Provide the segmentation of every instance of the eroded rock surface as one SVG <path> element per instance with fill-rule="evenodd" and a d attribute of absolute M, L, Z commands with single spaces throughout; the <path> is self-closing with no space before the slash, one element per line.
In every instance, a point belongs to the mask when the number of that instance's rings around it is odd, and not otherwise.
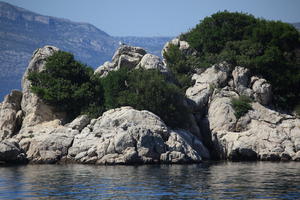
<path fill-rule="evenodd" d="M 56 119 L 64 120 L 65 114 L 63 113 L 56 112 L 54 108 L 50 106 L 45 104 L 43 101 L 30 91 L 31 82 L 27 78 L 29 72 L 41 72 L 45 68 L 46 59 L 50 56 L 55 52 L 59 50 L 58 48 L 51 46 L 45 46 L 45 47 L 38 49 L 35 51 L 22 79 L 22 89 L 23 95 L 21 104 L 21 108 L 25 115 L 22 125 L 22 128 L 35 125 L 42 122 L 46 121 L 50 121 Z"/>
<path fill-rule="evenodd" d="M 69 151 L 68 158 L 77 162 L 84 163 L 109 164 L 122 164 L 145 163 L 174 163 L 199 162 L 204 158 L 209 158 L 208 150 L 204 146 L 198 139 L 189 132 L 171 131 L 168 128 L 160 118 L 148 111 L 139 111 L 135 110 L 130 107 L 122 107 L 122 108 L 110 110 L 104 113 L 101 117 L 96 120 L 92 120 L 88 126 L 82 130 L 80 134 L 76 135 L 72 146 Z"/>
<path fill-rule="evenodd" d="M 0 141 L 6 138 L 10 138 L 11 137 L 18 132 L 22 124 L 23 112 L 21 109 L 22 92 L 15 90 L 13 90 L 10 94 L 6 96 L 4 100 L 0 105 Z"/>

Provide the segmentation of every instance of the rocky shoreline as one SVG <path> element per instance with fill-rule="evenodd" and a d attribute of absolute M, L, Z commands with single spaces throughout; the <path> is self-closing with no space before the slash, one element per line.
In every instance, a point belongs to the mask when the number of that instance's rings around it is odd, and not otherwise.
<path fill-rule="evenodd" d="M 129 107 L 123 107 L 107 111 L 97 119 L 90 119 L 85 115 L 79 116 L 71 122 L 66 124 L 65 114 L 46 104 L 30 91 L 30 82 L 26 78 L 28 73 L 32 71 L 40 72 L 44 69 L 45 59 L 59 49 L 51 46 L 46 46 L 34 52 L 34 53 L 22 80 L 22 91 L 12 91 L 0 105 L 0 163 L 62 163 L 67 162 L 89 164 L 141 164 L 164 163 L 198 163 L 204 160 L 228 160 L 239 161 L 243 160 L 300 161 L 300 119 L 294 116 L 280 113 L 271 109 L 272 91 L 272 86 L 263 78 L 251 75 L 248 69 L 239 66 L 233 67 L 224 62 L 195 73 L 192 78 L 196 83 L 186 90 L 186 104 L 192 111 L 188 130 L 174 130 L 167 126 L 157 115 L 145 110 L 140 111 Z M 94 71 L 101 76 L 105 76 L 111 71 L 117 70 L 123 67 L 151 69 L 158 69 L 163 73 L 171 76 L 166 62 L 138 47 L 133 47 L 121 45 L 110 62 L 106 62 Z M 230 99 L 242 96 L 246 96 L 253 100 L 251 104 L 252 109 L 239 119 L 235 115 Z M 165 45 L 163 52 L 168 51 L 168 44 L 177 45 L 184 54 L 193 54 L 193 50 L 187 42 L 174 39 Z"/>

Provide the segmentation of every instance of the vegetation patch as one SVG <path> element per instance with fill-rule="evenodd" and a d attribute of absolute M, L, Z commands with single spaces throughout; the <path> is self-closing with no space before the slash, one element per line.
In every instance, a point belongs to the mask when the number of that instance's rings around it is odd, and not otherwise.
<path fill-rule="evenodd" d="M 249 97 L 245 96 L 240 96 L 237 98 L 233 98 L 231 99 L 231 103 L 235 112 L 236 113 L 234 113 L 237 119 L 241 118 L 243 116 L 250 110 L 252 110 L 252 107 L 250 103 L 251 103 L 251 99 Z"/>
<path fill-rule="evenodd" d="M 99 78 L 93 75 L 93 69 L 75 60 L 73 55 L 69 53 L 61 51 L 56 52 L 46 60 L 45 70 L 41 72 L 30 72 L 27 78 L 31 81 L 31 91 L 39 96 L 46 104 L 52 105 L 58 109 L 67 113 L 70 119 L 75 117 L 80 114 L 89 114 L 92 118 L 103 112 L 102 103 L 103 105 L 102 89 Z"/>
<path fill-rule="evenodd" d="M 162 118 L 167 125 L 177 128 L 187 128 L 183 126 L 187 123 L 188 117 L 190 112 L 184 104 L 184 96 L 179 87 L 172 83 L 167 81 L 165 76 L 157 70 L 147 70 L 141 69 L 131 70 L 125 67 L 117 71 L 113 71 L 103 78 L 93 74 L 93 69 L 82 64 L 74 59 L 72 54 L 62 51 L 58 51 L 47 59 L 44 72 L 30 72 L 28 78 L 32 82 L 31 91 L 39 96 L 46 103 L 55 107 L 61 111 L 65 111 L 69 116 L 70 120 L 80 114 L 87 114 L 91 117 L 97 117 L 107 110 L 123 106 L 131 106 L 136 109 L 141 110 L 147 110 L 156 114 Z"/>
<path fill-rule="evenodd" d="M 178 128 L 187 128 L 183 126 L 187 123 L 189 112 L 188 108 L 183 104 L 184 100 L 184 96 L 176 85 L 166 81 L 166 78 L 157 70 L 147 70 L 143 69 L 131 70 L 127 68 L 122 68 L 121 70 L 110 72 L 106 77 L 101 80 L 104 90 L 104 103 L 105 109 L 110 109 L 122 106 L 131 106 L 136 109 L 141 110 L 148 110 L 160 116 L 164 122 L 170 126 Z"/>
<path fill-rule="evenodd" d="M 255 17 L 251 15 L 240 13 L 233 13 L 225 11 L 226 12 L 219 12 L 203 19 L 198 25 L 187 33 L 181 35 L 181 40 L 185 40 L 194 48 L 198 51 L 198 67 L 203 68 L 210 67 L 211 65 L 225 60 L 234 66 L 238 65 L 249 68 L 253 74 L 261 75 L 269 81 L 273 85 L 274 98 L 274 102 L 276 106 L 287 109 L 292 109 L 295 105 L 300 104 L 300 36 L 299 31 L 289 24 L 278 21 L 269 21 Z"/>

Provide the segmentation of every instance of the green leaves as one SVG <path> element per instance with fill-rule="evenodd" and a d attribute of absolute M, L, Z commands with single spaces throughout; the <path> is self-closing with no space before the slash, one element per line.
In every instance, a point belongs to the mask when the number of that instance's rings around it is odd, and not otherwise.
<path fill-rule="evenodd" d="M 239 65 L 251 69 L 252 73 L 263 76 L 272 84 L 273 87 L 275 106 L 292 109 L 296 103 L 300 101 L 300 95 L 299 78 L 296 81 L 294 77 L 299 77 L 300 71 L 299 53 L 300 45 L 300 34 L 292 25 L 277 21 L 271 21 L 255 18 L 251 15 L 240 13 L 231 13 L 226 11 L 217 13 L 207 17 L 192 30 L 185 34 L 181 35 L 181 39 L 185 40 L 199 52 L 199 62 L 198 67 L 209 67 L 213 64 L 223 61 L 226 61 L 234 65 Z"/>
<path fill-rule="evenodd" d="M 108 109 L 124 106 L 131 106 L 136 109 L 141 110 L 148 110 L 160 116 L 169 126 L 182 128 L 188 118 L 189 111 L 183 104 L 184 97 L 181 93 L 179 88 L 175 85 L 166 81 L 165 77 L 157 70 L 149 70 L 139 69 L 130 71 L 126 68 L 119 69 L 121 70 L 111 72 L 101 81 L 104 89 L 105 108 Z"/>
<path fill-rule="evenodd" d="M 252 109 L 252 106 L 250 105 L 251 101 L 248 97 L 244 96 L 240 96 L 239 98 L 232 98 L 231 101 L 233 107 L 235 111 L 235 113 L 234 113 L 237 119 L 238 119 L 245 115 L 248 111 Z"/>
<path fill-rule="evenodd" d="M 28 78 L 31 82 L 32 86 L 31 87 L 32 92 L 36 94 L 48 104 L 52 105 L 62 111 L 67 112 L 70 118 L 72 118 L 86 110 L 88 106 L 93 103 L 101 107 L 102 102 L 101 91 L 102 88 L 97 85 L 97 79 L 93 75 L 93 69 L 86 66 L 75 60 L 72 54 L 62 51 L 58 51 L 48 58 L 45 66 L 45 70 L 39 73 L 35 72 L 29 73 Z M 89 109 L 89 115 L 93 115 L 102 114 L 97 111 L 94 112 Z"/>

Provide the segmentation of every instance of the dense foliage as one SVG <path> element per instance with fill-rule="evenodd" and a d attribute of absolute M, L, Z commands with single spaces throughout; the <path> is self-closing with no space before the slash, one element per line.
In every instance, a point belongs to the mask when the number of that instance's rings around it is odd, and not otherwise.
<path fill-rule="evenodd" d="M 55 53 L 47 59 L 44 72 L 30 72 L 28 78 L 32 82 L 31 90 L 46 102 L 47 104 L 55 106 L 56 108 L 69 114 L 70 120 L 80 114 L 87 114 L 93 117 L 98 117 L 103 111 L 123 106 L 131 106 L 136 109 L 141 110 L 148 110 L 160 116 L 169 126 L 182 128 L 188 119 L 189 111 L 184 105 L 184 97 L 177 86 L 167 81 L 164 75 L 157 70 L 142 70 L 144 69 L 130 70 L 126 67 L 116 71 L 110 72 L 105 78 L 101 78 L 97 75 L 93 75 L 93 70 L 86 66 L 75 60 L 72 54 L 60 51 Z"/>
<path fill-rule="evenodd" d="M 252 106 L 250 105 L 251 101 L 248 97 L 244 96 L 240 96 L 239 98 L 232 98 L 231 101 L 232 106 L 235 112 L 236 113 L 234 113 L 237 119 L 238 119 L 246 114 L 248 111 L 252 109 Z"/>
<path fill-rule="evenodd" d="M 177 86 L 166 81 L 165 77 L 157 70 L 146 70 L 142 69 L 134 70 L 128 70 L 127 68 L 123 68 L 117 71 L 110 72 L 106 77 L 101 80 L 104 90 L 105 108 L 108 109 L 129 105 L 138 110 L 148 110 L 158 115 L 170 126 L 184 128 L 183 125 L 187 122 L 189 111 L 183 104 L 183 96 Z"/>
<path fill-rule="evenodd" d="M 82 64 L 74 59 L 73 55 L 69 53 L 61 51 L 58 51 L 48 58 L 46 62 L 45 69 L 41 73 L 33 72 L 29 73 L 28 78 L 32 82 L 31 90 L 41 98 L 48 104 L 53 105 L 60 110 L 66 112 L 69 116 L 71 118 L 81 113 L 85 113 L 91 116 L 95 116 L 102 112 L 102 89 L 98 78 L 93 75 L 93 69 Z"/>
<path fill-rule="evenodd" d="M 171 43 L 168 47 L 168 51 L 164 52 L 164 57 L 168 63 L 168 67 L 172 73 L 174 75 L 176 84 L 184 91 L 189 87 L 192 85 L 191 77 L 200 62 L 197 56 L 193 55 L 187 55 L 182 52 L 178 47 L 172 44 Z"/>
<path fill-rule="evenodd" d="M 197 50 L 199 54 L 199 63 L 198 67 L 208 67 L 220 61 L 226 61 L 233 64 L 248 67 L 255 74 L 261 75 L 269 81 L 273 86 L 275 97 L 275 105 L 286 108 L 300 103 L 300 41 L 299 33 L 292 25 L 276 21 L 269 21 L 255 18 L 251 15 L 240 13 L 231 13 L 226 11 L 217 13 L 209 17 L 207 17 L 192 30 L 185 34 L 181 35 L 181 39 L 189 42 L 189 44 Z"/>

